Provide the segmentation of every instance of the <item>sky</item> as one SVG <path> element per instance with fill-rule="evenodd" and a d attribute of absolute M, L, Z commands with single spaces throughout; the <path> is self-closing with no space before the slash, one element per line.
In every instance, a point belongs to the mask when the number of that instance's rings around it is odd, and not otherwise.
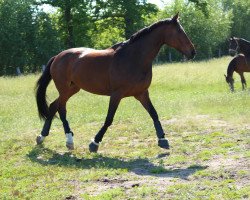
<path fill-rule="evenodd" d="M 171 2 L 174 0 L 148 0 L 149 3 L 152 3 L 157 5 L 160 9 L 164 7 L 165 4 L 166 6 L 166 4 Z M 42 6 L 42 9 L 46 12 L 51 12 L 55 11 L 55 9 L 49 5 L 46 4 Z"/>
<path fill-rule="evenodd" d="M 168 3 L 172 2 L 174 0 L 148 0 L 149 4 L 150 3 L 156 4 L 160 9 L 162 8 Z"/>

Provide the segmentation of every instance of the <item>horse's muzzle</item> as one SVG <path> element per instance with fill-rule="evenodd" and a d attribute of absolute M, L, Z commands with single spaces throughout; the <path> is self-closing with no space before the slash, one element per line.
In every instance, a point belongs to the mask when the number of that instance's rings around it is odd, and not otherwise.
<path fill-rule="evenodd" d="M 194 59 L 194 58 L 196 54 L 196 50 L 194 49 L 189 53 L 188 57 L 187 55 L 188 60 L 193 59 Z"/>

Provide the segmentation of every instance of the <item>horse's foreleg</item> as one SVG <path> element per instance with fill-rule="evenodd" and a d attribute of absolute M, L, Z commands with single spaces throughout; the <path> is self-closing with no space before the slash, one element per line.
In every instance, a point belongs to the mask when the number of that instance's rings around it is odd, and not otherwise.
<path fill-rule="evenodd" d="M 89 147 L 89 151 L 92 152 L 97 152 L 99 145 L 99 144 L 102 140 L 105 133 L 110 125 L 112 124 L 115 113 L 121 100 L 121 96 L 118 94 L 112 94 L 110 98 L 108 112 L 104 125 L 102 127 L 96 135 L 92 142 L 90 143 Z"/>
<path fill-rule="evenodd" d="M 169 149 L 169 144 L 167 139 L 165 139 L 165 134 L 163 130 L 160 122 L 159 119 L 158 115 L 150 99 L 148 91 L 146 91 L 142 94 L 134 97 L 136 98 L 136 99 L 140 101 L 140 102 L 150 115 L 153 120 L 154 124 L 154 125 L 158 139 L 158 146 L 160 146 L 162 148 Z"/>
<path fill-rule="evenodd" d="M 245 90 L 246 86 L 246 81 L 244 76 L 243 73 L 240 74 L 242 86 L 242 90 Z"/>
<path fill-rule="evenodd" d="M 53 118 L 57 111 L 58 107 L 58 100 L 56 99 L 55 101 L 50 104 L 49 109 L 50 115 L 48 119 L 46 119 L 42 130 L 40 135 L 38 136 L 37 136 L 36 140 L 37 144 L 42 144 L 46 136 L 50 135 L 49 134 L 50 129 Z"/>

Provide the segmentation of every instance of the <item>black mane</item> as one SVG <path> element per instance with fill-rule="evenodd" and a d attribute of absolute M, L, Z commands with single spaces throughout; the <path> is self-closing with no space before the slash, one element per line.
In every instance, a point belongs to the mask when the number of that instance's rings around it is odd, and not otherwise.
<path fill-rule="evenodd" d="M 129 44 L 131 44 L 143 37 L 157 28 L 165 24 L 169 24 L 171 21 L 171 19 L 165 19 L 167 20 L 162 20 L 155 23 L 149 26 L 144 28 L 133 34 L 130 38 L 130 39 L 127 40 L 123 42 L 118 43 L 112 46 L 111 48 L 115 49 L 113 50 L 119 49 Z"/>
<path fill-rule="evenodd" d="M 244 55 L 245 55 L 249 56 L 250 54 L 250 42 L 242 38 L 238 38 L 238 41 L 240 49 Z"/>
<path fill-rule="evenodd" d="M 247 40 L 242 38 L 238 38 L 238 40 L 248 44 L 249 45 L 250 45 L 250 41 Z"/>
<path fill-rule="evenodd" d="M 133 34 L 127 42 L 130 44 L 133 43 L 142 37 L 143 37 L 154 30 L 155 29 L 163 25 L 164 24 L 168 24 L 172 21 L 169 19 L 165 20 L 162 20 L 155 23 L 149 26 L 144 28 Z"/>

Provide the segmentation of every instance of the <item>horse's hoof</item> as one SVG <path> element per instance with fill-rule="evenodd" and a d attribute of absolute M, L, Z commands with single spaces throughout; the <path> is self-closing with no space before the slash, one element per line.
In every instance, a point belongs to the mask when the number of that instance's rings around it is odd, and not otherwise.
<path fill-rule="evenodd" d="M 66 142 L 66 146 L 68 149 L 69 150 L 74 150 L 74 143 L 70 143 Z"/>
<path fill-rule="evenodd" d="M 167 139 L 161 139 L 159 140 L 158 141 L 158 146 L 165 149 L 169 149 L 169 144 Z"/>
<path fill-rule="evenodd" d="M 98 150 L 98 148 L 99 146 L 93 142 L 92 141 L 89 145 L 89 151 L 91 152 L 95 152 L 95 154 Z"/>
<path fill-rule="evenodd" d="M 39 136 L 41 135 L 37 136 L 36 141 L 37 145 L 41 145 L 43 142 L 43 140 L 41 136 Z"/>

